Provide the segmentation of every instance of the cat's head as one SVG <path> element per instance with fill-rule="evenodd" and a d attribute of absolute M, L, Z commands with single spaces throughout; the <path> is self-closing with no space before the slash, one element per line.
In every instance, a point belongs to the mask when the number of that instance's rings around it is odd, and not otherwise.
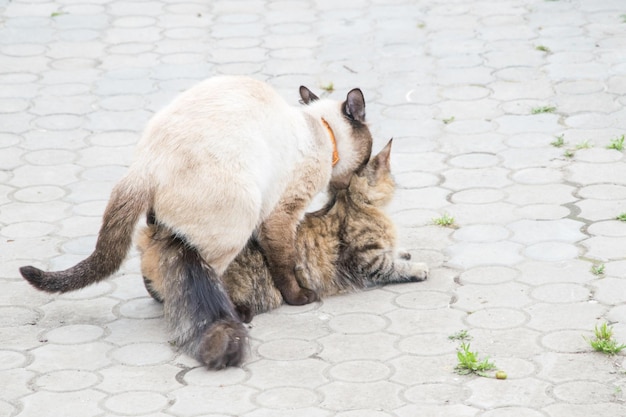
<path fill-rule="evenodd" d="M 390 139 L 386 146 L 375 156 L 370 159 L 366 166 L 359 171 L 352 177 L 349 185 L 348 192 L 351 198 L 360 200 L 379 207 L 383 207 L 390 203 L 393 197 L 395 189 L 395 182 L 391 173 L 390 160 L 390 155 L 392 144 L 392 139 Z"/>
<path fill-rule="evenodd" d="M 306 111 L 317 119 L 318 123 L 322 120 L 326 121 L 334 137 L 339 160 L 333 167 L 330 184 L 330 188 L 337 189 L 344 189 L 349 185 L 351 176 L 366 165 L 370 157 L 372 146 L 372 137 L 365 119 L 365 101 L 362 91 L 357 88 L 351 90 L 347 95 L 345 101 L 340 103 L 327 99 L 321 99 L 305 87 L 301 85 L 300 90 L 301 102 L 307 105 Z"/>

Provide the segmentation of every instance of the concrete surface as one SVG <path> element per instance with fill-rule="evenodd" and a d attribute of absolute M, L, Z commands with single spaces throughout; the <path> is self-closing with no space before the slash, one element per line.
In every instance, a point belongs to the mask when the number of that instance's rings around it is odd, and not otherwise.
<path fill-rule="evenodd" d="M 593 351 L 587 341 L 595 326 L 608 321 L 618 342 L 626 342 L 626 223 L 614 219 L 626 210 L 626 167 L 623 151 L 606 147 L 626 132 L 626 4 L 621 0 L 418 0 L 306 1 L 148 0 L 144 1 L 92 0 L 70 1 L 0 0 L 0 416 L 154 416 L 523 417 L 626 417 L 626 379 L 624 353 L 612 357 Z M 284 308 L 253 319 L 251 351 L 244 367 L 211 373 L 170 347 L 160 308 L 144 293 L 135 252 L 111 280 L 72 294 L 53 297 L 33 290 L 18 276 L 18 267 L 29 263 L 54 270 L 71 265 L 91 252 L 108 194 L 129 163 L 137 137 L 150 116 L 178 92 L 206 77 L 221 73 L 247 74 L 268 81 L 295 105 L 301 83 L 318 92 L 332 85 L 338 98 L 357 85 L 365 92 L 377 152 L 390 136 L 395 138 L 392 164 L 400 186 L 391 211 L 399 227 L 401 244 L 433 268 L 430 281 L 383 288 L 331 299 L 309 306 Z M 506 380 L 454 373 L 460 341 L 449 339 L 463 329 L 469 331 L 471 349 L 509 373 Z M 432 220 L 446 214 L 454 218 L 456 228 L 435 226 Z M 593 266 L 605 265 L 603 274 L 591 273 Z M 533 114 L 540 106 L 552 111 Z"/>

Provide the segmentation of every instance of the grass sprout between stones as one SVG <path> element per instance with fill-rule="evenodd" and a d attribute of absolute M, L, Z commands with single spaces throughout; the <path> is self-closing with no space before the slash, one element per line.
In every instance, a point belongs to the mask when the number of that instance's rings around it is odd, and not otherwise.
<path fill-rule="evenodd" d="M 553 113 L 556 111 L 556 107 L 552 106 L 538 106 L 540 107 L 536 107 L 532 108 L 531 113 L 534 114 Z"/>
<path fill-rule="evenodd" d="M 328 83 L 320 86 L 320 88 L 327 94 L 329 94 L 333 92 L 334 90 L 334 83 L 330 82 Z"/>
<path fill-rule="evenodd" d="M 594 350 L 604 353 L 611 356 L 616 354 L 626 348 L 626 345 L 617 343 L 613 338 L 613 329 L 605 321 L 599 328 L 596 324 L 594 331 L 595 339 L 586 339 Z"/>
<path fill-rule="evenodd" d="M 567 158 L 571 158 L 574 157 L 576 151 L 583 149 L 588 149 L 593 147 L 593 143 L 588 140 L 584 140 L 576 145 L 574 149 L 566 149 L 563 155 Z M 556 138 L 558 139 L 550 144 L 556 147 L 561 147 L 565 143 L 561 136 Z"/>
<path fill-rule="evenodd" d="M 625 135 L 622 135 L 621 137 L 613 139 L 607 147 L 609 149 L 614 149 L 620 151 L 624 150 L 624 145 Z"/>
<path fill-rule="evenodd" d="M 448 335 L 448 339 L 453 340 L 468 340 L 472 338 L 472 337 L 473 336 L 469 335 L 468 330 L 463 329 L 465 330 L 461 330 L 449 336 Z"/>
<path fill-rule="evenodd" d="M 487 376 L 485 372 L 496 368 L 495 363 L 491 362 L 487 358 L 479 360 L 477 352 L 472 352 L 468 343 L 463 342 L 457 352 L 457 356 L 458 362 L 455 368 L 456 374 L 465 375 L 473 373 L 480 376 Z"/>
<path fill-rule="evenodd" d="M 589 149 L 593 147 L 593 143 L 588 140 L 585 140 L 576 145 L 576 149 L 578 150 L 583 149 Z"/>
<path fill-rule="evenodd" d="M 455 116 L 453 116 L 446 118 L 442 119 L 442 122 L 447 125 L 448 124 L 452 123 L 455 119 Z"/>
<path fill-rule="evenodd" d="M 605 269 L 605 264 L 594 264 L 593 266 L 592 264 L 591 271 L 595 276 L 604 275 Z"/>
<path fill-rule="evenodd" d="M 564 135 L 559 135 L 561 136 L 556 136 L 556 139 L 552 142 L 549 144 L 557 148 L 560 148 L 564 146 L 565 144 Z"/>
<path fill-rule="evenodd" d="M 447 213 L 444 213 L 441 217 L 435 218 L 432 219 L 432 220 L 434 224 L 439 226 L 444 227 L 456 228 L 455 219 Z"/>
<path fill-rule="evenodd" d="M 546 46 L 542 45 L 541 45 L 537 45 L 535 49 L 539 51 L 545 52 L 548 53 L 552 51 Z"/>
<path fill-rule="evenodd" d="M 624 222 L 626 222 L 626 212 L 620 214 L 614 219 Z"/>

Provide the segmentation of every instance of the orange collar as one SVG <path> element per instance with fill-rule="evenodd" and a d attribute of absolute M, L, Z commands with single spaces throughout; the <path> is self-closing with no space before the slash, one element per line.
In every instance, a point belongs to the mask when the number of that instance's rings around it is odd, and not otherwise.
<path fill-rule="evenodd" d="M 321 118 L 321 120 L 325 127 L 330 137 L 331 141 L 333 145 L 333 154 L 332 165 L 333 167 L 338 163 L 339 159 L 338 151 L 337 147 L 336 140 L 334 133 L 328 122 L 323 118 Z"/>

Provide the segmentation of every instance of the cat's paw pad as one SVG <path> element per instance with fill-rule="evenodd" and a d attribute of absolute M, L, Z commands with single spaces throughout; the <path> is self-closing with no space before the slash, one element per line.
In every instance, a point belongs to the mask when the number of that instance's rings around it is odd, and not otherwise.
<path fill-rule="evenodd" d="M 398 258 L 400 259 L 409 260 L 411 259 L 411 255 L 407 250 L 403 249 L 397 249 L 396 253 Z"/>
<path fill-rule="evenodd" d="M 429 275 L 429 270 L 428 266 L 424 263 L 420 262 L 411 263 L 411 272 L 412 280 L 417 282 L 427 280 Z"/>
<path fill-rule="evenodd" d="M 309 289 L 304 288 L 300 288 L 299 292 L 294 294 L 284 295 L 285 300 L 288 304 L 293 305 L 303 305 L 311 303 L 319 300 L 317 293 Z"/>

